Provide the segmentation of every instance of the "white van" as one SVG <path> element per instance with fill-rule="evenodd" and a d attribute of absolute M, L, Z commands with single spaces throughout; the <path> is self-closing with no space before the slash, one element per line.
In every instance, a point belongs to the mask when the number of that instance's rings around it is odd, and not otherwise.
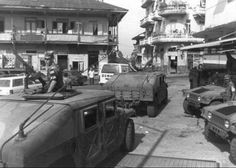
<path fill-rule="evenodd" d="M 125 73 L 129 72 L 129 65 L 127 64 L 111 63 L 106 63 L 108 64 L 104 64 L 101 69 L 100 78 L 99 84 L 104 84 L 115 74 L 121 73 Z"/>
<path fill-rule="evenodd" d="M 23 91 L 24 89 L 25 76 L 23 74 L 22 76 L 18 76 L 4 77 L 0 78 L 0 95 L 9 95 L 15 93 L 19 93 Z M 32 83 L 32 81 L 30 81 L 28 87 L 31 88 L 38 88 L 42 85 L 40 83 L 34 84 L 36 83 Z"/>

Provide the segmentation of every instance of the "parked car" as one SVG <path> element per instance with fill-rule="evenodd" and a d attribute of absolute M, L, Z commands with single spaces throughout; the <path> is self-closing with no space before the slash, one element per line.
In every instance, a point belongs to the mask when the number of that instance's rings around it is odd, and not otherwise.
<path fill-rule="evenodd" d="M 69 90 L 64 92 L 26 95 L 22 97 L 18 94 L 0 97 L 0 167 L 58 167 L 58 164 L 62 162 L 64 157 L 70 157 L 76 167 L 96 166 L 101 161 L 111 154 L 115 150 L 120 148 L 125 151 L 132 151 L 134 147 L 135 138 L 134 121 L 130 118 L 134 113 L 133 109 L 119 108 L 117 105 L 116 99 L 113 92 L 104 90 L 90 90 L 82 89 L 80 90 Z"/>
<path fill-rule="evenodd" d="M 125 73 L 129 72 L 129 65 L 127 64 L 112 63 L 108 63 L 103 65 L 101 71 L 99 84 L 103 85 L 104 84 L 110 79 L 113 75 L 121 73 Z"/>
<path fill-rule="evenodd" d="M 64 75 L 66 72 L 71 80 L 71 84 L 73 85 L 77 85 L 81 86 L 85 84 L 84 83 L 87 81 L 87 77 L 82 75 L 82 73 L 77 70 L 64 70 L 63 73 Z"/>
<path fill-rule="evenodd" d="M 230 156 L 234 162 L 235 164 L 236 162 L 236 101 L 231 101 L 217 105 L 204 107 L 202 110 L 202 116 L 205 120 L 205 129 L 204 133 L 207 140 L 213 142 L 221 142 L 222 144 L 222 139 L 225 140 L 230 143 Z"/>
<path fill-rule="evenodd" d="M 0 95 L 10 95 L 10 94 L 23 92 L 24 88 L 25 80 L 25 75 L 20 75 L 22 76 L 16 76 L 4 77 L 0 78 Z M 32 81 L 29 81 L 28 87 L 32 89 L 35 88 L 35 89 L 41 87 L 41 84 L 38 82 L 36 83 Z"/>

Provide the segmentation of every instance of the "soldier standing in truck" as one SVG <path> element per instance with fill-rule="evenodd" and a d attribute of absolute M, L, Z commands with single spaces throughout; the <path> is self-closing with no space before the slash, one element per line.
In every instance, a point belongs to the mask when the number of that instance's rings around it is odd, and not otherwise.
<path fill-rule="evenodd" d="M 47 70 L 47 74 L 49 82 L 48 84 L 47 93 L 55 91 L 61 88 L 63 85 L 62 73 L 61 73 L 59 68 L 58 65 L 55 64 L 54 59 L 54 52 L 52 51 L 48 52 L 45 55 L 46 66 L 48 67 Z"/>

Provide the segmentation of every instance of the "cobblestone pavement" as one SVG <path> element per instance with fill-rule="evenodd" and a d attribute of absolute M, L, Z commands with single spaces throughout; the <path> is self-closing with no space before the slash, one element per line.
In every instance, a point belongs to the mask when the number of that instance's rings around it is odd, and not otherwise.
<path fill-rule="evenodd" d="M 150 118 L 146 115 L 139 115 L 133 118 L 135 122 L 136 133 L 136 137 L 135 150 L 130 154 L 135 154 L 157 156 L 170 157 L 183 158 L 205 160 L 217 161 L 221 167 L 235 167 L 235 165 L 230 161 L 229 156 L 229 145 L 226 143 L 217 144 L 217 143 L 214 144 L 206 140 L 203 133 L 204 129 L 204 123 L 203 119 L 199 119 L 187 116 L 184 113 L 182 105 L 184 98 L 183 94 L 183 90 L 189 88 L 189 83 L 187 77 L 171 77 L 167 78 L 169 97 L 169 101 L 167 105 L 163 108 L 161 112 L 158 116 L 154 118 Z M 96 85 L 92 86 L 83 86 L 89 88 L 99 88 L 102 86 Z"/>

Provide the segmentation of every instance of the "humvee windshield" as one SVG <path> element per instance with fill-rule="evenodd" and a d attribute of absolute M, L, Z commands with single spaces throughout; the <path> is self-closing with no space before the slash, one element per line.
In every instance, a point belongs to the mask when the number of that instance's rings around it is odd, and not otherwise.
<path fill-rule="evenodd" d="M 120 66 L 116 65 L 105 64 L 102 69 L 102 73 L 114 73 L 115 74 L 119 72 L 119 67 Z"/>
<path fill-rule="evenodd" d="M 10 87 L 10 80 L 9 80 L 3 79 L 5 80 L 0 80 L 0 87 Z"/>

